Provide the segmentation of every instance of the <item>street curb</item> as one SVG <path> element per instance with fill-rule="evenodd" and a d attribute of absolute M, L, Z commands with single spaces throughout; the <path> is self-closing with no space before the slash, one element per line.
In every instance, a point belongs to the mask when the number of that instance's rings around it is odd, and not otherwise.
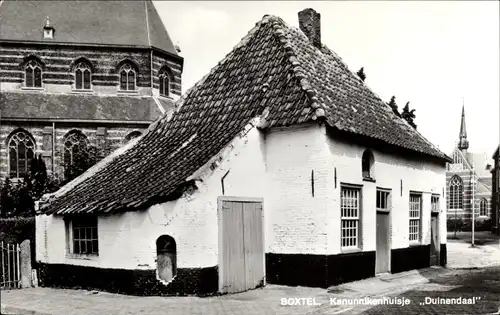
<path fill-rule="evenodd" d="M 47 313 L 43 313 L 36 311 L 13 307 L 3 304 L 1 304 L 0 310 L 0 314 L 5 315 L 51 315 Z"/>

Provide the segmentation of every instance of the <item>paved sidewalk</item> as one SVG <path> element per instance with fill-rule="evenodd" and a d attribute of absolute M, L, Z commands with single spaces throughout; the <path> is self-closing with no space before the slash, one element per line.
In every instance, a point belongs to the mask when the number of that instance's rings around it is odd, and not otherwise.
<path fill-rule="evenodd" d="M 453 271 L 442 268 L 429 268 L 421 270 L 382 276 L 345 284 L 327 290 L 318 288 L 292 287 L 269 285 L 264 288 L 238 294 L 204 298 L 192 297 L 137 297 L 93 291 L 44 288 L 37 288 L 18 290 L 2 291 L 2 314 L 31 315 L 61 315 L 142 314 L 148 315 L 157 314 L 169 314 L 182 315 L 186 314 L 215 315 L 235 314 L 240 315 L 331 314 L 355 314 L 355 308 L 345 305 L 330 305 L 330 298 L 353 298 L 378 297 L 388 294 L 397 294 L 414 288 L 435 278 L 465 271 L 457 270 Z M 281 306 L 281 299 L 295 300 L 293 298 L 315 298 L 312 302 L 319 305 L 307 305 Z M 367 308 L 360 306 L 358 312 Z"/>

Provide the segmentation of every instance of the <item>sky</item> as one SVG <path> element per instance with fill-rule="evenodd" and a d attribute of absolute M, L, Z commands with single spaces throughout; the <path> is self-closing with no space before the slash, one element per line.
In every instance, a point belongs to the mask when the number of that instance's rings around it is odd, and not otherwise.
<path fill-rule="evenodd" d="M 187 90 L 218 64 L 264 15 L 269 14 L 279 16 L 292 26 L 298 27 L 298 12 L 306 8 L 312 8 L 321 14 L 321 42 L 337 53 L 354 73 L 364 66 L 367 85 L 387 103 L 394 94 L 400 109 L 409 101 L 410 107 L 415 109 L 417 130 L 445 153 L 450 154 L 458 140 L 462 105 L 465 104 L 467 133 L 471 152 L 485 152 L 491 157 L 499 142 L 500 129 L 499 34 L 499 2 L 492 1 L 278 1 L 153 1 L 174 43 L 179 45 L 184 62 L 183 81 L 183 91 Z"/>

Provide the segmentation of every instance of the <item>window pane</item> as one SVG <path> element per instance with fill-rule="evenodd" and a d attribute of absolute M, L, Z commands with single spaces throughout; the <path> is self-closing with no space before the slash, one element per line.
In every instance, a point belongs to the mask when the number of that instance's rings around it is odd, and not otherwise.
<path fill-rule="evenodd" d="M 132 71 L 130 71 L 128 75 L 128 90 L 135 90 L 135 73 Z"/>
<path fill-rule="evenodd" d="M 73 244 L 73 252 L 77 254 L 81 252 L 80 251 L 79 241 L 74 241 Z"/>
<path fill-rule="evenodd" d="M 97 235 L 97 228 L 92 228 L 92 239 L 96 239 L 98 238 Z"/>
<path fill-rule="evenodd" d="M 75 85 L 76 89 L 82 89 L 82 74 L 81 70 L 77 69 L 75 72 Z"/>
<path fill-rule="evenodd" d="M 83 77 L 84 85 L 84 89 L 91 89 L 91 74 L 89 70 L 85 70 L 84 73 L 84 79 Z"/>
<path fill-rule="evenodd" d="M 127 90 L 127 75 L 125 71 L 122 71 L 120 74 L 120 89 L 123 90 Z"/>
<path fill-rule="evenodd" d="M 18 163 L 17 152 L 14 148 L 10 148 L 9 150 L 9 154 L 10 172 L 10 176 L 13 177 L 17 177 Z"/>
<path fill-rule="evenodd" d="M 168 76 L 165 76 L 164 81 L 164 89 L 165 89 L 164 93 L 167 97 L 169 95 L 170 87 L 170 82 Z"/>
<path fill-rule="evenodd" d="M 159 79 L 159 91 L 160 95 L 165 95 L 164 87 L 165 87 L 164 83 L 163 76 L 160 76 Z"/>
<path fill-rule="evenodd" d="M 98 242 L 97 240 L 93 240 L 92 243 L 92 253 L 98 253 Z"/>
<path fill-rule="evenodd" d="M 26 83 L 25 81 L 26 87 L 33 87 L 33 70 L 31 68 L 27 68 L 26 71 Z"/>
<path fill-rule="evenodd" d="M 76 239 L 80 239 L 80 229 L 78 228 L 74 228 L 73 233 L 74 233 L 73 238 Z"/>
<path fill-rule="evenodd" d="M 41 69 L 37 67 L 36 67 L 34 71 L 35 82 L 35 87 L 41 87 L 42 85 L 42 76 Z"/>

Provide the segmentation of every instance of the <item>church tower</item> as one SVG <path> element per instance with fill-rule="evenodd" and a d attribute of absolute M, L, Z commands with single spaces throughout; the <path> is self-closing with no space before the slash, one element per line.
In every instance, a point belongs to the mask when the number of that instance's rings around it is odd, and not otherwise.
<path fill-rule="evenodd" d="M 469 143 L 467 139 L 467 134 L 466 130 L 465 117 L 464 104 L 462 110 L 461 122 L 459 138 L 458 148 L 466 157 L 467 150 L 469 147 Z"/>

